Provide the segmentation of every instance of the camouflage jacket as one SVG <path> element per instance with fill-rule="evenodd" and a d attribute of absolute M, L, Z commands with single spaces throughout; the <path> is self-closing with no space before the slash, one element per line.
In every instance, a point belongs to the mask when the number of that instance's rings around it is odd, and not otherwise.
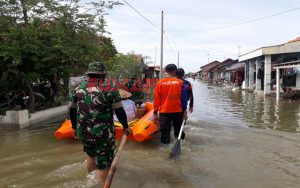
<path fill-rule="evenodd" d="M 114 131 L 113 114 L 113 110 L 122 107 L 121 98 L 119 92 L 116 88 L 108 86 L 100 87 L 98 79 L 95 83 L 95 80 L 91 81 L 89 80 L 88 82 L 80 84 L 77 88 L 75 88 L 70 97 L 71 105 L 76 105 L 77 109 L 77 132 L 79 140 L 85 140 L 90 141 L 107 139 L 113 137 Z"/>

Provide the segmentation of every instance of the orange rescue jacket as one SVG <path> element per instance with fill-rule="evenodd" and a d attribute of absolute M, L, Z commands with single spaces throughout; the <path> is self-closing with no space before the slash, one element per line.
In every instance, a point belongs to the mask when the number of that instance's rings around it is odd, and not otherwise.
<path fill-rule="evenodd" d="M 180 112 L 184 111 L 182 109 L 181 98 L 183 81 L 174 77 L 168 77 L 162 79 L 156 83 L 155 87 L 154 96 L 153 106 L 155 111 L 159 111 L 161 113 L 173 113 Z"/>

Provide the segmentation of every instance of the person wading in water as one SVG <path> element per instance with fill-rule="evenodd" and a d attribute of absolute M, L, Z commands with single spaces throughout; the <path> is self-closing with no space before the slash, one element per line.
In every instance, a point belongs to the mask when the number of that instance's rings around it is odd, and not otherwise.
<path fill-rule="evenodd" d="M 175 64 L 170 64 L 165 67 L 165 71 L 167 76 L 156 83 L 155 87 L 154 96 L 154 100 L 153 104 L 154 108 L 154 120 L 158 120 L 160 126 L 161 134 L 161 143 L 166 144 L 170 144 L 170 133 L 173 124 L 174 129 L 174 133 L 175 137 L 178 137 L 181 126 L 182 120 L 187 118 L 187 111 L 186 113 L 187 105 L 187 91 L 183 81 L 175 77 L 175 74 L 177 67 Z M 181 139 L 185 139 L 185 135 L 183 132 Z M 159 113 L 159 119 L 158 116 L 158 111 Z"/>
<path fill-rule="evenodd" d="M 90 64 L 87 74 L 88 76 L 88 82 L 80 84 L 74 91 L 70 98 L 72 102 L 70 106 L 70 117 L 72 124 L 72 128 L 76 130 L 78 139 L 82 142 L 84 152 L 87 154 L 87 170 L 89 173 L 96 170 L 96 177 L 98 182 L 104 183 L 108 174 L 112 162 L 114 157 L 115 141 L 115 133 L 113 117 L 113 109 L 123 128 L 125 133 L 129 134 L 131 131 L 128 125 L 126 113 L 123 108 L 118 88 L 112 88 L 106 79 L 106 70 L 104 64 L 100 62 L 95 62 Z"/>
<path fill-rule="evenodd" d="M 176 74 L 177 78 L 181 79 L 181 81 L 182 79 L 187 89 L 187 92 L 189 104 L 189 112 L 192 113 L 193 111 L 193 106 L 194 100 L 193 95 L 192 86 L 190 82 L 184 79 L 185 72 L 184 69 L 180 68 L 176 70 Z"/>

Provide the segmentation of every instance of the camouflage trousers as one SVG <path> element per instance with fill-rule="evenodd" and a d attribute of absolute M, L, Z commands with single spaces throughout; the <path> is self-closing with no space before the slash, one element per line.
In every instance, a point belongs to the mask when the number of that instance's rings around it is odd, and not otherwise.
<path fill-rule="evenodd" d="M 115 145 L 115 134 L 114 125 L 110 126 L 103 125 L 101 131 L 92 131 L 85 134 L 84 133 L 83 139 L 81 139 L 83 145 L 83 149 L 86 154 L 91 157 L 95 158 L 95 163 L 98 169 L 104 169 L 110 167 L 114 157 Z M 100 130 L 99 126 L 95 126 L 95 130 Z"/>

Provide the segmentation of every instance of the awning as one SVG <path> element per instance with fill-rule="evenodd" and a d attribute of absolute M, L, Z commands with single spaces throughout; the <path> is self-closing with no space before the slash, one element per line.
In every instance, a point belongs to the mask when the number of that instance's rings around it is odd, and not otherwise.
<path fill-rule="evenodd" d="M 242 62 L 234 64 L 229 67 L 226 68 L 226 71 L 232 71 L 242 68 L 244 68 L 245 64 L 244 66 L 244 63 L 240 63 Z"/>
<path fill-rule="evenodd" d="M 275 63 L 274 68 L 284 69 L 287 68 L 295 68 L 300 67 L 300 61 L 290 61 L 292 62 L 288 62 L 276 64 Z"/>

